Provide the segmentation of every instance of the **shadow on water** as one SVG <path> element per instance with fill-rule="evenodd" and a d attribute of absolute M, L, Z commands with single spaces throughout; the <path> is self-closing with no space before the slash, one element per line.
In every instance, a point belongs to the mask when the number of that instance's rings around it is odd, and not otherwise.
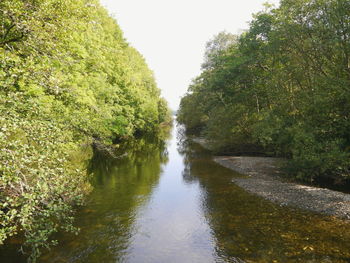
<path fill-rule="evenodd" d="M 220 166 L 211 160 L 210 153 L 197 144 L 191 142 L 184 138 L 179 144 L 178 150 L 183 156 L 185 165 L 183 177 L 186 182 L 198 183 L 202 191 L 202 208 L 215 238 L 215 244 L 216 262 L 284 262 L 311 262 L 315 263 L 328 262 L 350 262 L 350 236 L 349 223 L 341 220 L 298 210 L 279 206 L 248 193 L 232 183 L 232 177 L 240 177 L 242 176 Z"/>

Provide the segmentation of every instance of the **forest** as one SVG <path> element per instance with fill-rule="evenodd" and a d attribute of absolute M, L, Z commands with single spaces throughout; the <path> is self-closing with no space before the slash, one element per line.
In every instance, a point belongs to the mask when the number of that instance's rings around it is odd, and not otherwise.
<path fill-rule="evenodd" d="M 285 168 L 290 177 L 302 181 L 315 183 L 321 180 L 328 180 L 334 183 L 342 183 L 349 180 L 350 176 L 350 89 L 350 2 L 346 0 L 282 0 L 278 8 L 266 4 L 264 10 L 256 14 L 249 25 L 249 29 L 238 35 L 222 32 L 213 37 L 207 44 L 200 75 L 193 80 L 186 95 L 182 98 L 177 118 L 180 123 L 185 124 L 188 133 L 204 137 L 215 151 L 222 154 L 264 155 L 284 157 L 289 160 Z"/>
<path fill-rule="evenodd" d="M 0 5 L 0 214 L 0 246 L 9 238 L 19 235 L 23 239 L 25 252 L 31 255 L 30 259 L 34 261 L 39 255 L 41 249 L 56 243 L 51 234 L 61 231 L 78 232 L 73 224 L 75 207 L 84 202 L 84 198 L 91 190 L 87 169 L 87 162 L 92 156 L 91 144 L 96 143 L 116 148 L 122 143 L 144 134 L 157 133 L 163 124 L 170 121 L 170 115 L 166 101 L 161 96 L 152 72 L 139 52 L 129 45 L 117 23 L 100 4 L 98 0 L 1 0 Z"/>

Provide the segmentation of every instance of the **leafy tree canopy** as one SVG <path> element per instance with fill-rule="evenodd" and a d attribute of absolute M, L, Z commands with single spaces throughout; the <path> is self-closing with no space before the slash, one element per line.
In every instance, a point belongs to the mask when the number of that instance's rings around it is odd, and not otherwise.
<path fill-rule="evenodd" d="M 290 158 L 289 173 L 302 180 L 313 181 L 326 177 L 338 181 L 347 180 L 349 176 L 350 123 L 349 119 L 350 105 L 350 2 L 345 0 L 282 0 L 279 9 L 266 6 L 266 10 L 256 14 L 250 24 L 250 28 L 239 36 L 233 36 L 224 32 L 220 33 L 208 42 L 201 75 L 194 80 L 187 94 L 183 97 L 177 119 L 186 125 L 188 130 L 206 137 L 217 151 L 238 154 L 265 153 L 263 154 L 283 156 Z"/>
<path fill-rule="evenodd" d="M 169 121 L 169 113 L 166 102 L 161 98 L 152 73 L 139 53 L 127 43 L 120 28 L 96 0 L 1 0 L 0 5 L 0 197 L 0 245 L 9 237 L 22 232 L 25 237 L 25 242 L 32 250 L 32 260 L 38 256 L 41 247 L 50 245 L 49 236 L 60 229 L 75 231 L 72 225 L 73 205 L 82 203 L 84 195 L 90 190 L 84 166 L 92 154 L 81 150 L 81 145 L 90 145 L 93 139 L 108 143 L 132 138 L 136 133 L 155 132 L 162 121 Z"/>

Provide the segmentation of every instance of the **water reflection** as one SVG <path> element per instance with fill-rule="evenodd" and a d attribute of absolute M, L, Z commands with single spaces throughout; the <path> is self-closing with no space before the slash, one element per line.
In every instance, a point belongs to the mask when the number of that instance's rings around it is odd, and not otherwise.
<path fill-rule="evenodd" d="M 207 152 L 197 145 L 185 140 L 179 146 L 179 152 L 183 155 L 185 167 L 183 173 L 183 178 L 185 182 L 199 183 L 202 193 L 202 209 L 215 238 L 216 262 L 316 262 L 350 262 L 350 237 L 349 224 L 343 221 L 292 209 L 284 208 L 247 193 L 232 183 L 232 176 L 242 176 L 222 167 L 210 160 Z"/>
<path fill-rule="evenodd" d="M 76 221 L 81 230 L 79 236 L 65 235 L 58 236 L 60 244 L 44 255 L 39 262 L 82 262 L 86 263 L 133 262 L 167 263 L 220 262 L 256 262 L 260 263 L 269 262 L 333 262 L 337 263 L 350 262 L 350 238 L 349 223 L 331 218 L 280 207 L 248 193 L 231 182 L 232 178 L 239 175 L 213 162 L 209 153 L 186 139 L 180 127 L 176 137 L 167 144 L 163 140 L 146 138 L 134 141 L 120 147 L 120 153 L 128 153 L 121 159 L 110 159 L 100 153 L 95 154 L 89 169 L 93 172 L 92 181 L 94 188 L 86 206 L 78 212 Z M 7 250 L 0 257 L 0 262 L 24 262 L 23 257 L 12 250 Z"/>
<path fill-rule="evenodd" d="M 60 245 L 49 253 L 45 254 L 40 260 L 40 262 L 120 262 L 124 260 L 136 231 L 134 224 L 140 209 L 148 202 L 153 190 L 159 182 L 159 177 L 162 171 L 162 167 L 168 162 L 168 156 L 164 141 L 153 138 L 146 138 L 133 141 L 121 146 L 120 152 L 128 152 L 121 159 L 112 159 L 100 152 L 96 152 L 89 168 L 93 174 L 92 179 L 94 190 L 89 198 L 87 206 L 79 212 L 76 221 L 81 230 L 78 236 L 74 236 L 67 235 L 58 237 L 60 241 Z"/>

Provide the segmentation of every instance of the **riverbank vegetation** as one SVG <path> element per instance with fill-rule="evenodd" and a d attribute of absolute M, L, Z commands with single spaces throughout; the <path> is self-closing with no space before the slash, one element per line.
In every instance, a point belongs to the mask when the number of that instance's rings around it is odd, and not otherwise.
<path fill-rule="evenodd" d="M 51 245 L 50 235 L 58 230 L 76 231 L 72 224 L 74 206 L 81 203 L 85 194 L 91 189 L 87 179 L 86 162 L 91 156 L 91 150 L 82 151 L 82 145 L 89 145 L 95 140 L 107 144 L 115 143 L 114 147 L 118 148 L 118 142 L 124 141 L 137 135 L 156 132 L 162 123 L 171 121 L 166 101 L 160 97 L 160 92 L 156 85 L 152 71 L 147 66 L 143 57 L 125 41 L 121 30 L 114 19 L 110 17 L 97 0 L 2 0 L 0 4 L 0 197 L 0 244 L 10 237 L 20 233 L 24 238 L 25 246 L 31 248 L 31 260 L 37 257 L 41 248 Z"/>
<path fill-rule="evenodd" d="M 221 32 L 208 42 L 201 75 L 194 79 L 182 101 L 178 115 L 178 121 L 186 125 L 188 131 L 205 137 L 219 153 L 240 154 L 263 153 L 269 155 L 288 157 L 290 161 L 287 169 L 290 175 L 301 180 L 312 182 L 321 178 L 330 178 L 334 181 L 349 180 L 350 119 L 350 2 L 343 0 L 282 0 L 279 9 L 267 5 L 265 10 L 256 14 L 248 30 L 240 35 Z"/>

